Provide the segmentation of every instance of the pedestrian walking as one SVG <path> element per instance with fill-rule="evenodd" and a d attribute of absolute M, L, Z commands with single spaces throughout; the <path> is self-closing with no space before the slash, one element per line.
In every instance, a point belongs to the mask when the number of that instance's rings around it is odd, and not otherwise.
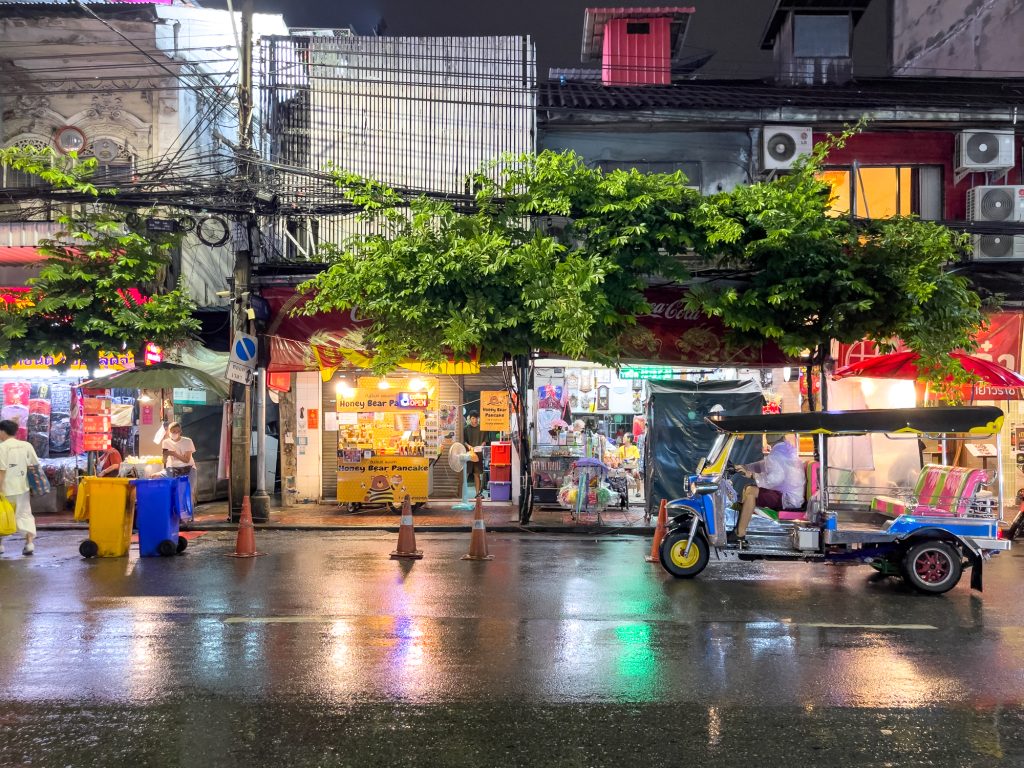
<path fill-rule="evenodd" d="M 0 424 L 0 491 L 15 508 L 16 531 L 25 535 L 25 543 L 21 554 L 28 556 L 34 554 L 34 540 L 36 536 L 36 527 L 30 504 L 30 488 L 28 478 L 29 466 L 39 466 L 39 460 L 35 451 L 30 443 L 17 439 L 18 424 L 10 420 L 2 420 Z M 4 552 L 3 539 L 0 537 L 0 555 Z"/>

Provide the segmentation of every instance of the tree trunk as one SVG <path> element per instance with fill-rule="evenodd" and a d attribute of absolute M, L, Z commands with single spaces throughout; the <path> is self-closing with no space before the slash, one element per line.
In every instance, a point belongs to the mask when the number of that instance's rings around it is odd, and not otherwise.
<path fill-rule="evenodd" d="M 532 475 L 530 469 L 530 447 L 527 405 L 531 374 L 530 359 L 528 355 L 515 355 L 512 360 L 513 377 L 516 389 L 516 408 L 518 435 L 518 448 L 520 465 L 519 522 L 524 525 L 528 524 L 532 515 Z"/>

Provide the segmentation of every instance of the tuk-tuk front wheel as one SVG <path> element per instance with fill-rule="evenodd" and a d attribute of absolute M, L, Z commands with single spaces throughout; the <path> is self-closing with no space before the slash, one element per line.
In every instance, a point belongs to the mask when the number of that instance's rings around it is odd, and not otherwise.
<path fill-rule="evenodd" d="M 903 574 L 906 581 L 918 591 L 927 594 L 943 594 L 956 586 L 962 576 L 962 559 L 958 550 L 946 542 L 934 540 L 920 542 L 910 547 L 903 558 Z"/>
<path fill-rule="evenodd" d="M 673 576 L 679 578 L 691 578 L 699 574 L 708 565 L 710 549 L 708 542 L 703 533 L 697 533 L 694 537 L 688 552 L 686 552 L 686 544 L 688 537 L 688 526 L 684 526 L 682 530 L 670 531 L 662 541 L 659 550 L 659 556 L 662 566 Z"/>

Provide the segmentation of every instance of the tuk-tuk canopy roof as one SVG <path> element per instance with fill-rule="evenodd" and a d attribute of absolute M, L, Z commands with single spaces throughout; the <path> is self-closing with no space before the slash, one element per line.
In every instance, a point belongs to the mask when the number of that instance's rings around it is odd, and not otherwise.
<path fill-rule="evenodd" d="M 921 434 L 966 433 L 981 436 L 993 435 L 1000 431 L 1003 419 L 1003 410 L 993 406 L 972 406 L 968 407 L 941 407 L 902 409 L 885 409 L 761 415 L 709 416 L 707 422 L 722 432 L 735 433 L 854 435 L 869 433 L 902 433 Z"/>

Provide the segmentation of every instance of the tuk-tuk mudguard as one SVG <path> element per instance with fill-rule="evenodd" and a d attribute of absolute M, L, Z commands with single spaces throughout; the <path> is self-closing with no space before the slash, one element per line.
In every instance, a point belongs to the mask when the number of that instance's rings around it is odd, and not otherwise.
<path fill-rule="evenodd" d="M 935 539 L 947 541 L 957 544 L 963 548 L 966 553 L 971 569 L 971 588 L 980 592 L 983 584 L 983 566 L 984 558 L 981 548 L 969 538 L 959 536 L 945 528 L 937 527 L 926 527 L 917 529 L 899 541 L 905 543 L 912 543 L 921 539 Z"/>

